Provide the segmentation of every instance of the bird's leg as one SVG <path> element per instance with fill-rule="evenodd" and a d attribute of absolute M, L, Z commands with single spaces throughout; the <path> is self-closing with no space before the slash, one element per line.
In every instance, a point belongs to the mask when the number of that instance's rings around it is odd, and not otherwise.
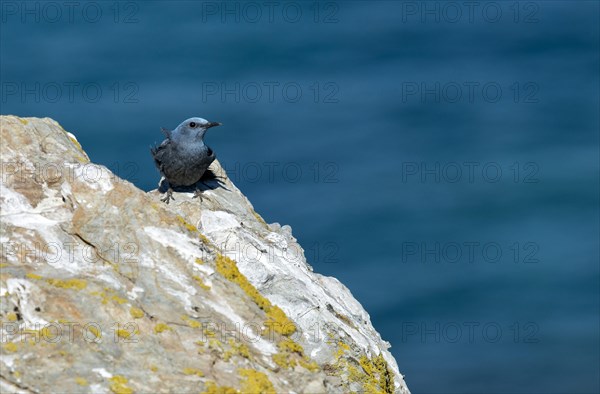
<path fill-rule="evenodd" d="M 202 190 L 197 188 L 194 193 L 193 197 L 191 198 L 200 198 L 200 202 L 201 201 L 203 200 L 202 195 Z"/>
<path fill-rule="evenodd" d="M 172 195 L 173 191 L 171 187 L 170 186 L 166 193 L 166 196 L 160 200 L 164 202 L 167 204 L 169 204 L 170 200 L 175 200 L 173 196 Z"/>

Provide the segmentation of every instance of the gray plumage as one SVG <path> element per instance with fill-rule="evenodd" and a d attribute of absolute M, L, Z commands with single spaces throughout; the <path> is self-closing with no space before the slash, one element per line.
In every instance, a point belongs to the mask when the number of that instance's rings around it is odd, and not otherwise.
<path fill-rule="evenodd" d="M 157 167 L 169 185 L 167 196 L 162 200 L 168 203 L 172 198 L 172 187 L 195 185 L 201 179 L 215 158 L 215 154 L 203 141 L 204 135 L 209 128 L 222 124 L 215 122 L 210 122 L 202 118 L 193 117 L 184 121 L 173 131 L 163 129 L 166 139 L 157 147 L 151 148 L 151 152 Z M 197 190 L 194 197 L 200 197 L 200 191 Z"/>

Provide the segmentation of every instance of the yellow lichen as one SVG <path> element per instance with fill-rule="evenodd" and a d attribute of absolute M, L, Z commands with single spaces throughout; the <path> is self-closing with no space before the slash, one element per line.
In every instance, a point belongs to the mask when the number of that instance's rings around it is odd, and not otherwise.
<path fill-rule="evenodd" d="M 233 339 L 230 338 L 228 342 L 231 348 L 224 353 L 223 356 L 224 361 L 229 361 L 229 359 L 235 355 L 241 356 L 242 357 L 248 359 L 250 358 L 250 353 L 249 349 L 246 345 L 242 343 L 238 343 Z"/>
<path fill-rule="evenodd" d="M 90 326 L 86 328 L 93 333 L 96 338 L 101 338 L 102 336 L 102 332 L 97 327 L 93 326 Z"/>
<path fill-rule="evenodd" d="M 161 333 L 167 330 L 172 330 L 172 328 L 166 324 L 164 323 L 159 323 L 155 325 L 154 330 L 155 333 Z"/>
<path fill-rule="evenodd" d="M 268 328 L 283 335 L 291 335 L 296 331 L 296 327 L 279 307 L 272 305 L 270 301 L 259 293 L 258 291 L 239 270 L 235 262 L 228 257 L 218 254 L 215 262 L 217 271 L 228 280 L 237 284 L 255 303 L 255 304 L 267 314 L 267 320 L 265 324 Z"/>
<path fill-rule="evenodd" d="M 23 125 L 27 125 L 28 124 L 28 120 L 24 119 L 19 117 L 18 119 Z"/>
<path fill-rule="evenodd" d="M 200 328 L 202 325 L 203 324 L 199 322 L 190 318 L 185 315 L 184 315 L 181 317 L 190 327 L 195 328 Z"/>
<path fill-rule="evenodd" d="M 70 289 L 74 289 L 81 290 L 87 287 L 87 283 L 85 280 L 72 278 L 74 279 L 61 280 L 63 279 L 47 279 L 46 282 L 53 286 L 61 288 Z"/>
<path fill-rule="evenodd" d="M 82 147 L 80 143 L 79 143 L 77 139 L 70 135 L 68 135 L 69 140 L 77 147 L 79 151 L 84 152 Z"/>
<path fill-rule="evenodd" d="M 69 140 L 73 143 L 80 152 L 85 155 L 85 152 L 80 144 L 74 135 L 70 133 L 65 130 L 59 125 L 59 126 L 67 136 Z M 87 162 L 90 160 L 80 156 L 76 156 L 77 159 L 81 162 Z"/>
<path fill-rule="evenodd" d="M 379 376 L 379 385 L 385 393 L 394 393 L 394 377 L 392 373 L 389 369 L 388 365 L 384 358 L 382 354 L 378 354 L 373 361 L 374 366 L 376 371 Z"/>
<path fill-rule="evenodd" d="M 314 361 L 310 361 L 310 360 L 306 355 L 305 357 L 299 360 L 299 364 L 304 368 L 311 372 L 316 372 L 320 370 L 320 368 L 318 364 Z"/>
<path fill-rule="evenodd" d="M 282 351 L 293 353 L 298 353 L 299 355 L 303 355 L 304 350 L 303 349 L 301 345 L 300 345 L 296 342 L 288 338 L 279 342 L 277 346 L 278 346 L 279 350 Z"/>
<path fill-rule="evenodd" d="M 133 333 L 127 330 L 123 329 L 117 329 L 116 332 L 117 336 L 121 338 L 129 339 L 133 334 L 134 336 L 136 332 L 133 332 Z"/>
<path fill-rule="evenodd" d="M 216 339 L 211 338 L 208 342 L 209 348 L 214 350 L 221 351 L 222 351 L 223 347 L 223 346 L 222 342 Z"/>
<path fill-rule="evenodd" d="M 194 342 L 194 344 L 200 347 L 197 350 L 198 354 L 204 354 L 205 352 L 205 350 L 206 342 L 202 341 L 198 341 Z"/>
<path fill-rule="evenodd" d="M 24 328 L 22 332 L 23 334 L 28 335 L 32 335 L 30 336 L 34 337 L 29 340 L 30 345 L 32 340 L 36 343 L 40 341 L 40 330 L 36 330 L 32 329 Z"/>
<path fill-rule="evenodd" d="M 201 371 L 197 369 L 191 368 L 184 368 L 183 373 L 186 375 L 195 375 L 201 377 L 205 376 L 203 375 L 205 374 Z"/>
<path fill-rule="evenodd" d="M 77 384 L 81 386 L 87 386 L 88 384 L 87 380 L 85 378 L 81 377 L 77 377 L 74 379 Z"/>
<path fill-rule="evenodd" d="M 265 325 L 274 331 L 283 335 L 287 336 L 291 335 L 296 331 L 296 327 L 279 307 L 275 306 L 271 306 L 266 313 L 268 318 Z"/>
<path fill-rule="evenodd" d="M 360 358 L 359 362 L 364 372 L 368 375 L 372 375 L 374 374 L 374 370 L 373 365 L 369 358 L 364 355 Z"/>
<path fill-rule="evenodd" d="M 205 385 L 205 390 L 201 393 L 204 394 L 238 394 L 241 393 L 237 390 L 231 387 L 227 386 L 217 386 L 215 382 L 211 381 L 207 381 Z"/>
<path fill-rule="evenodd" d="M 177 218 L 180 223 L 189 231 L 191 232 L 198 233 L 199 238 L 200 238 L 205 245 L 212 245 L 211 241 L 204 235 L 203 234 L 199 232 L 198 228 L 192 224 L 186 221 L 182 216 L 178 215 Z M 197 264 L 201 264 L 203 263 L 201 259 L 196 259 Z"/>
<path fill-rule="evenodd" d="M 244 379 L 241 383 L 241 393 L 271 394 L 275 394 L 276 392 L 271 382 L 265 374 L 255 370 L 247 369 L 240 369 L 239 373 Z"/>
<path fill-rule="evenodd" d="M 113 393 L 118 394 L 132 394 L 134 390 L 127 386 L 128 381 L 129 380 L 124 377 L 119 375 L 116 375 L 111 378 L 110 377 L 111 382 L 110 389 Z"/>
<path fill-rule="evenodd" d="M 338 347 L 335 357 L 337 358 L 335 359 L 340 359 L 343 355 L 345 351 L 349 351 L 350 349 L 349 345 L 346 344 L 340 341 L 340 342 L 337 343 Z"/>
<path fill-rule="evenodd" d="M 84 163 L 86 163 L 90 161 L 84 157 L 80 156 L 76 155 L 78 156 L 75 156 L 78 161 Z"/>
<path fill-rule="evenodd" d="M 199 237 L 203 242 L 204 244 L 208 245 L 212 245 L 211 241 L 204 235 L 200 233 L 199 236 Z"/>
<path fill-rule="evenodd" d="M 262 310 L 270 308 L 270 302 L 260 294 L 254 286 L 250 284 L 246 277 L 239 271 L 235 262 L 227 257 L 219 254 L 216 259 L 216 265 L 217 271 L 227 279 L 239 285 Z"/>
<path fill-rule="evenodd" d="M 369 393 L 377 394 L 394 393 L 393 376 L 391 372 L 390 372 L 386 362 L 381 354 L 372 359 L 373 360 L 364 355 L 359 358 L 359 363 L 364 373 L 358 379 L 362 381 L 364 390 Z"/>
<path fill-rule="evenodd" d="M 116 295 L 112 295 L 111 299 L 115 301 L 119 304 L 123 304 L 127 302 L 127 300 Z"/>
<path fill-rule="evenodd" d="M 390 394 L 394 393 L 394 377 L 388 366 L 382 354 L 380 354 L 372 359 L 363 354 L 358 361 L 360 369 L 355 366 L 356 359 L 353 357 L 348 359 L 353 360 L 352 364 L 343 356 L 345 352 L 350 350 L 350 346 L 342 342 L 338 342 L 338 350 L 336 354 L 336 361 L 335 368 L 339 370 L 345 370 L 348 374 L 347 378 L 349 382 L 360 383 L 364 392 L 371 394 Z"/>
<path fill-rule="evenodd" d="M 358 370 L 355 366 L 350 364 L 346 364 L 346 368 L 348 372 L 348 378 L 350 382 L 364 382 L 365 377 L 364 373 Z"/>
<path fill-rule="evenodd" d="M 150 365 L 149 369 L 153 372 L 157 372 L 158 371 L 158 367 L 155 365 Z"/>
<path fill-rule="evenodd" d="M 136 319 L 138 319 L 144 317 L 144 313 L 142 309 L 135 307 L 132 306 L 129 311 L 131 316 Z"/>
<path fill-rule="evenodd" d="M 60 339 L 61 335 L 61 332 L 59 327 L 53 330 L 52 327 L 54 326 L 47 326 L 47 327 L 40 328 L 39 333 L 42 339 L 52 342 L 52 340 L 56 338 Z"/>
<path fill-rule="evenodd" d="M 279 353 L 273 355 L 272 359 L 279 367 L 287 369 L 293 368 L 298 364 L 309 371 L 314 372 L 319 370 L 319 365 L 315 362 L 310 360 L 304 353 L 303 347 L 296 342 L 288 338 L 286 338 L 278 343 Z"/>
<path fill-rule="evenodd" d="M 177 218 L 181 224 L 183 224 L 189 231 L 194 232 L 198 232 L 198 231 L 197 227 L 191 224 L 185 220 L 182 216 L 178 215 Z"/>
<path fill-rule="evenodd" d="M 37 280 L 42 279 L 42 276 L 32 273 L 27 273 L 26 276 L 28 278 Z"/>
<path fill-rule="evenodd" d="M 127 300 L 117 295 L 113 289 L 109 287 L 105 287 L 102 292 L 94 291 L 89 293 L 92 295 L 96 295 L 101 297 L 102 298 L 101 303 L 104 305 L 108 304 L 108 302 L 112 300 L 113 301 L 120 305 L 125 303 L 128 301 Z M 115 268 L 115 266 L 112 267 Z"/>
<path fill-rule="evenodd" d="M 13 342 L 8 342 L 3 346 L 6 351 L 11 352 L 16 352 L 18 349 L 17 345 Z"/>
<path fill-rule="evenodd" d="M 268 225 L 264 219 L 255 211 L 253 211 L 253 214 L 256 219 L 262 224 L 267 227 L 268 227 Z"/>
<path fill-rule="evenodd" d="M 195 260 L 196 264 L 203 265 L 204 263 L 204 261 L 200 258 L 196 258 Z"/>
<path fill-rule="evenodd" d="M 297 364 L 296 360 L 290 358 L 289 354 L 283 353 L 277 353 L 272 355 L 272 359 L 275 363 L 275 364 L 284 369 L 294 368 Z"/>
<path fill-rule="evenodd" d="M 203 329 L 203 334 L 206 338 L 207 337 L 211 338 L 216 336 L 216 332 L 210 329 L 208 326 Z"/>
<path fill-rule="evenodd" d="M 203 279 L 199 276 L 194 275 L 193 278 L 200 287 L 205 290 L 210 290 L 211 288 L 210 286 L 206 285 L 203 281 Z"/>
<path fill-rule="evenodd" d="M 17 314 L 14 312 L 8 312 L 6 318 L 7 316 L 8 321 L 16 321 L 17 319 Z"/>

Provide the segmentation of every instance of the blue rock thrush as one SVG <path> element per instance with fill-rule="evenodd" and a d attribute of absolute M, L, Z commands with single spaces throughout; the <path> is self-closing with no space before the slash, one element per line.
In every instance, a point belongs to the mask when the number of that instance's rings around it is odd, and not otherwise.
<path fill-rule="evenodd" d="M 161 129 L 167 138 L 157 147 L 151 148 L 151 152 L 157 167 L 168 183 L 169 187 L 166 196 L 160 200 L 168 204 L 172 198 L 173 188 L 177 187 L 194 185 L 201 179 L 215 158 L 215 154 L 203 141 L 204 135 L 209 128 L 221 125 L 217 122 L 210 122 L 202 118 L 194 117 L 184 121 L 174 130 Z M 201 190 L 195 189 L 194 198 L 201 197 Z"/>

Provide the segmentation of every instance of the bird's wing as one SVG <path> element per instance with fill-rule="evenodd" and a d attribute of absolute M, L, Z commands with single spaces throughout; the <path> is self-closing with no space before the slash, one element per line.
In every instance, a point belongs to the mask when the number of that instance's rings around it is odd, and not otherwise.
<path fill-rule="evenodd" d="M 202 160 L 205 165 L 205 168 L 209 168 L 207 167 L 215 160 L 216 156 L 214 153 L 214 152 L 210 147 L 206 146 L 207 147 L 207 151 L 206 155 Z"/>
<path fill-rule="evenodd" d="M 213 150 L 208 146 L 207 145 L 208 152 L 207 150 L 207 154 L 209 158 L 211 163 L 213 162 L 216 157 Z"/>
<path fill-rule="evenodd" d="M 172 142 L 170 139 L 166 139 L 158 146 L 151 148 L 151 153 L 154 159 L 156 166 L 162 173 L 162 169 L 164 161 L 164 156 L 171 150 L 171 146 Z"/>

